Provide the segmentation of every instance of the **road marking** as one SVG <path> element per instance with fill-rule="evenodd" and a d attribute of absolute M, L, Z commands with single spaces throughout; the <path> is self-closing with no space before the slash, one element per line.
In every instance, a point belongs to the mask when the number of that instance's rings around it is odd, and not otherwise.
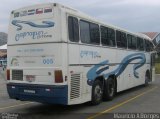
<path fill-rule="evenodd" d="M 109 112 L 127 103 L 132 101 L 133 100 L 146 94 L 156 89 L 157 88 L 159 88 L 157 86 L 155 87 L 140 94 L 136 95 L 136 96 L 131 98 L 119 103 L 119 104 L 113 106 L 108 109 L 107 109 L 96 114 L 87 118 L 88 119 L 93 119 L 99 116 Z"/>
<path fill-rule="evenodd" d="M 14 105 L 9 106 L 0 108 L 0 110 L 3 110 L 11 108 L 17 107 L 30 104 L 35 103 L 33 102 L 27 102 L 29 103 L 25 103 Z"/>

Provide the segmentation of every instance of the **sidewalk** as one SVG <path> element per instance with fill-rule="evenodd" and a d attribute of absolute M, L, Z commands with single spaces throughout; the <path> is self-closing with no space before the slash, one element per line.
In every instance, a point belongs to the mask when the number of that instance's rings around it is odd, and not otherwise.
<path fill-rule="evenodd" d="M 5 71 L 3 71 L 0 67 L 0 97 L 7 96 L 8 96 L 6 86 L 6 77 L 5 79 L 6 75 L 5 77 Z"/>

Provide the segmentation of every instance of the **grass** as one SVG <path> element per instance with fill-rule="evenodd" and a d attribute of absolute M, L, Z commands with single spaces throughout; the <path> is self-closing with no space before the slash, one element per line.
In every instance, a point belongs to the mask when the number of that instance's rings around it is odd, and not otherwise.
<path fill-rule="evenodd" d="M 155 66 L 155 72 L 156 74 L 160 74 L 160 63 L 156 63 Z"/>
<path fill-rule="evenodd" d="M 159 56 L 156 60 L 155 67 L 155 72 L 156 74 L 160 74 L 160 58 Z"/>

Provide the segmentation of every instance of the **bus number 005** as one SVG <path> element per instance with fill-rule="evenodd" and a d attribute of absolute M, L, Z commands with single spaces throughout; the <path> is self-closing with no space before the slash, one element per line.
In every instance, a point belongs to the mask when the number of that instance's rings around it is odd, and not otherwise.
<path fill-rule="evenodd" d="M 53 59 L 43 59 L 43 64 L 53 64 Z"/>

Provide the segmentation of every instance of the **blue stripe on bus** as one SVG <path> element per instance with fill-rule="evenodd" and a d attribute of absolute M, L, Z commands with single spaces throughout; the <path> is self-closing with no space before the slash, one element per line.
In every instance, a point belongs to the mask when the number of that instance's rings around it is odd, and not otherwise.
<path fill-rule="evenodd" d="M 28 21 L 14 20 L 13 19 L 12 24 L 18 27 L 17 30 L 22 30 L 23 26 L 22 24 L 26 24 L 32 26 L 32 27 L 41 28 L 47 28 L 52 27 L 56 24 L 54 22 L 50 21 L 42 21 L 42 24 L 38 24 Z"/>
<path fill-rule="evenodd" d="M 88 81 L 87 79 L 87 81 L 88 85 L 92 85 L 94 80 L 97 77 L 101 75 L 102 76 L 106 79 L 111 75 L 115 75 L 117 77 L 123 72 L 130 62 L 135 60 L 137 59 L 141 60 L 135 64 L 134 63 L 133 69 L 133 73 L 136 78 L 139 78 L 139 74 L 136 70 L 142 66 L 146 63 L 146 58 L 144 53 L 134 53 L 136 54 L 132 54 L 125 57 L 121 62 L 120 64 L 119 62 L 119 66 L 114 70 L 105 74 L 103 74 L 103 72 L 109 69 L 109 61 L 107 60 L 100 63 L 98 64 L 100 65 L 96 65 L 89 70 L 87 74 Z M 104 64 L 108 66 L 105 68 L 100 69 L 100 66 L 101 68 Z"/>
<path fill-rule="evenodd" d="M 15 99 L 16 99 L 24 101 L 32 101 L 44 103 L 60 104 L 67 105 L 68 103 L 68 87 L 67 85 L 59 86 L 55 86 L 41 85 L 25 84 L 18 84 L 14 83 L 11 83 L 7 84 L 8 95 L 9 93 L 10 98 Z M 35 93 L 28 92 L 28 93 L 23 90 L 35 91 Z M 46 91 L 46 89 L 50 89 L 50 91 Z"/>

